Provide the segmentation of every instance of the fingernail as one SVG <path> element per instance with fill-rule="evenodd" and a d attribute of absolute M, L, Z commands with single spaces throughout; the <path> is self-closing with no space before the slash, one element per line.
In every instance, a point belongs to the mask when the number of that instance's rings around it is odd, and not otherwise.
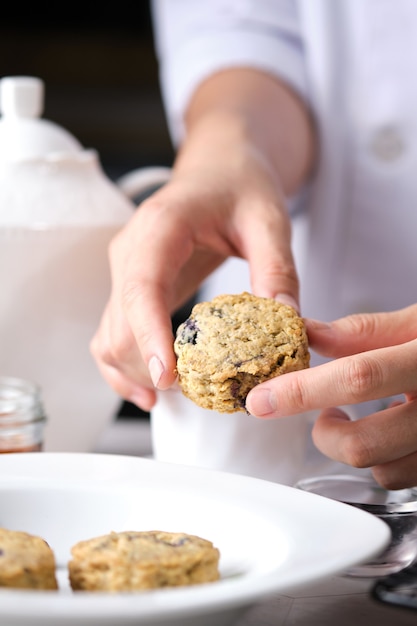
<path fill-rule="evenodd" d="M 159 388 L 158 387 L 161 377 L 164 372 L 164 368 L 160 359 L 156 356 L 152 356 L 148 363 L 148 367 L 151 378 L 155 388 Z"/>
<path fill-rule="evenodd" d="M 276 396 L 268 389 L 257 389 L 251 391 L 247 397 L 246 408 L 250 414 L 256 417 L 263 417 L 275 412 L 277 407 Z"/>
<path fill-rule="evenodd" d="M 288 294 L 277 294 L 274 299 L 278 302 L 293 307 L 298 313 L 299 309 L 299 305 L 293 297 Z"/>

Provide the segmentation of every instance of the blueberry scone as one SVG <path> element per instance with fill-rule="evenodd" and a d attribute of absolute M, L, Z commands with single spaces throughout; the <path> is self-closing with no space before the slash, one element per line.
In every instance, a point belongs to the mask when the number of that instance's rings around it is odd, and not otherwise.
<path fill-rule="evenodd" d="M 106 535 L 77 543 L 71 550 L 72 560 L 68 563 L 70 583 L 73 590 L 120 592 L 183 586 L 212 582 L 219 579 L 219 552 L 211 542 L 196 536 L 183 533 L 171 533 L 159 531 L 125 531 Z"/>
<path fill-rule="evenodd" d="M 179 384 L 184 394 L 201 407 L 227 413 L 245 410 L 246 396 L 254 386 L 269 379 L 285 373 L 309 367 L 310 359 L 307 336 L 303 320 L 292 307 L 267 298 L 258 297 L 245 292 L 238 295 L 221 295 L 208 302 L 202 302 L 195 305 L 189 318 L 178 327 L 174 347 L 177 357 L 177 369 Z"/>
<path fill-rule="evenodd" d="M 24 589 L 54 590 L 58 588 L 55 572 L 56 567 L 54 554 L 51 548 L 42 538 L 20 531 L 16 531 L 0 528 L 0 587 Z"/>

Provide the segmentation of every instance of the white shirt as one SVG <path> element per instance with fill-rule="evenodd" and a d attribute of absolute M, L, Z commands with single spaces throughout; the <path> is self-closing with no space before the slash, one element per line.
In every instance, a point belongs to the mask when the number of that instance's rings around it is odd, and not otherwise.
<path fill-rule="evenodd" d="M 192 0 L 155 0 L 154 7 L 157 46 L 161 67 L 161 82 L 172 138 L 177 145 L 184 136 L 183 115 L 193 91 L 210 73 L 233 66 L 251 66 L 273 74 L 290 84 L 313 109 L 320 138 L 320 160 L 312 186 L 292 202 L 295 256 L 301 283 L 301 309 L 304 316 L 330 320 L 359 311 L 381 311 L 397 309 L 417 301 L 417 92 L 416 71 L 417 49 L 417 2 L 410 0 L 215 0 L 201 4 Z M 245 473 L 290 483 L 307 474 L 331 469 L 323 457 L 314 451 L 310 438 L 311 415 L 266 422 L 243 415 L 222 416 L 196 408 L 176 392 L 162 393 L 152 417 L 156 457 L 160 459 L 190 463 Z M 205 282 L 200 296 L 206 300 L 219 293 L 250 290 L 246 263 L 232 258 Z"/>

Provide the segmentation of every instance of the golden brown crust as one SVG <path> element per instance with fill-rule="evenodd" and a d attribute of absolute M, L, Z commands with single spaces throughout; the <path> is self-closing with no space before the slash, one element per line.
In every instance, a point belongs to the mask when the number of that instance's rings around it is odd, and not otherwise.
<path fill-rule="evenodd" d="M 0 528 L 0 587 L 28 589 L 56 590 L 58 587 L 55 574 L 55 560 L 53 552 L 49 545 L 42 538 L 20 531 L 14 531 Z"/>
<path fill-rule="evenodd" d="M 221 295 L 208 302 L 201 302 L 194 306 L 190 316 L 178 329 L 174 345 L 174 349 L 177 356 L 177 368 L 179 383 L 183 393 L 201 407 L 227 413 L 245 410 L 246 396 L 255 385 L 285 373 L 309 367 L 310 359 L 307 336 L 303 320 L 292 307 L 270 299 L 257 297 L 245 292 L 238 295 Z"/>
<path fill-rule="evenodd" d="M 69 563 L 70 586 L 75 590 L 102 591 L 130 591 L 190 585 L 215 581 L 219 579 L 218 563 L 219 559 L 219 551 L 208 541 L 199 537 L 183 533 L 169 533 L 161 531 L 140 532 L 136 531 L 126 531 L 107 535 L 80 542 L 71 549 L 72 559 Z"/>

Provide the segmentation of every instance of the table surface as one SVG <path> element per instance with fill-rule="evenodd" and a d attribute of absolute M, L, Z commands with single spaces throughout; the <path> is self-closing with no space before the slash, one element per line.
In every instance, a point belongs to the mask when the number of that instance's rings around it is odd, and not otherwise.
<path fill-rule="evenodd" d="M 337 576 L 286 594 L 277 595 L 252 608 L 240 619 L 236 622 L 235 626 L 370 626 L 374 624 L 378 626 L 417 626 L 417 611 L 395 607 L 378 602 L 370 596 L 369 591 L 374 581 L 370 579 Z"/>
<path fill-rule="evenodd" d="M 271 597 L 250 609 L 233 626 L 369 626 L 374 623 L 380 626 L 417 626 L 417 611 L 390 606 L 374 600 L 369 593 L 374 580 L 344 576 L 336 576 L 308 586 Z M 149 424 L 145 421 L 123 420 L 111 425 L 98 442 L 96 452 L 151 456 L 151 441 Z"/>

